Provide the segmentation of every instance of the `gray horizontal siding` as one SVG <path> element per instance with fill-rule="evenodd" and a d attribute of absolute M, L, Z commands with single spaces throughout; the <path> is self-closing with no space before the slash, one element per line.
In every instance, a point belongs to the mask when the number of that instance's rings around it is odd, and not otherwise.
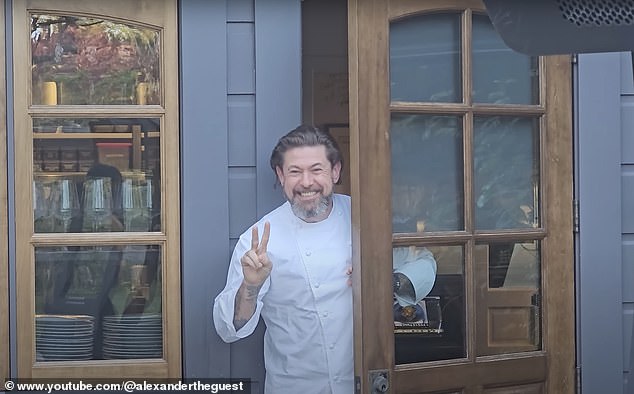
<path fill-rule="evenodd" d="M 255 76 L 254 29 L 254 22 L 229 22 L 227 25 L 227 70 L 228 94 L 255 94 Z"/>
<path fill-rule="evenodd" d="M 237 239 L 249 226 L 255 222 L 257 218 L 255 196 L 257 195 L 256 182 L 256 173 L 254 167 L 231 167 L 229 170 L 229 210 L 230 214 L 229 235 L 231 239 Z"/>
<path fill-rule="evenodd" d="M 227 22 L 254 22 L 254 5 L 253 0 L 228 0 L 227 3 Z"/>
<path fill-rule="evenodd" d="M 622 124 L 621 137 L 621 162 L 624 164 L 634 164 L 634 93 L 627 95 L 622 95 L 621 100 L 621 120 Z"/>
<path fill-rule="evenodd" d="M 255 167 L 256 162 L 255 115 L 255 95 L 251 94 L 247 95 L 233 94 L 229 94 L 228 100 L 229 153 L 228 151 L 229 167 Z"/>

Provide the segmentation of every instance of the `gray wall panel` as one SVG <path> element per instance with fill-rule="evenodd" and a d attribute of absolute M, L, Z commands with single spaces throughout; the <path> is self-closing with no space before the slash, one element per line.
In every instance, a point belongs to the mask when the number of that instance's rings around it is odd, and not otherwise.
<path fill-rule="evenodd" d="M 230 95 L 228 98 L 228 106 L 229 154 L 229 166 L 256 166 L 256 140 L 255 133 L 256 129 L 255 120 L 255 95 Z"/>
<path fill-rule="evenodd" d="M 624 371 L 624 389 L 626 393 L 634 394 L 634 368 L 632 355 L 634 354 L 634 202 L 634 75 L 632 65 L 632 53 L 624 51 L 621 55 L 621 152 L 622 174 L 622 271 L 623 307 L 623 343 L 624 355 L 623 359 Z"/>
<path fill-rule="evenodd" d="M 179 2 L 180 12 L 180 47 L 181 131 L 182 254 L 183 306 L 183 349 L 184 377 L 226 377 L 230 375 L 229 365 L 230 347 L 216 335 L 212 322 L 212 300 L 224 286 L 229 256 L 228 216 L 227 135 L 226 58 L 226 6 L 224 1 L 189 0 Z M 206 37 L 204 50 L 201 50 L 201 37 Z"/>
<path fill-rule="evenodd" d="M 634 74 L 632 68 L 632 52 L 622 52 L 621 55 L 621 94 L 634 94 Z"/>
<path fill-rule="evenodd" d="M 227 0 L 227 20 L 230 22 L 254 22 L 254 0 Z"/>
<path fill-rule="evenodd" d="M 258 216 L 262 216 L 279 205 L 283 200 L 279 189 L 274 189 L 275 177 L 268 164 L 271 151 L 279 137 L 297 126 L 301 120 L 301 0 L 268 0 L 255 2 L 256 32 L 256 66 L 257 78 L 256 82 L 257 168 L 258 201 L 257 210 Z"/>
<path fill-rule="evenodd" d="M 622 293 L 623 302 L 627 302 L 634 303 L 634 236 L 630 234 L 623 236 L 622 249 L 622 257 L 623 261 L 622 272 L 623 294 Z"/>
<path fill-rule="evenodd" d="M 255 168 L 242 168 L 238 167 L 229 169 L 229 214 L 230 218 L 229 231 L 230 238 L 237 238 L 250 226 L 257 220 L 256 205 L 255 196 L 257 195 L 256 188 L 256 173 Z"/>
<path fill-rule="evenodd" d="M 634 95 L 629 96 L 622 96 L 621 101 L 621 118 L 622 126 L 621 145 L 622 163 L 627 164 L 634 164 Z"/>
<path fill-rule="evenodd" d="M 634 327 L 634 303 L 623 303 L 623 324 L 624 330 L 623 347 L 624 351 L 623 353 L 624 377 L 626 381 L 631 380 L 632 372 L 632 349 L 633 342 L 632 334 Z"/>
<path fill-rule="evenodd" d="M 227 23 L 227 68 L 228 94 L 249 94 L 255 92 L 254 24 L 249 22 L 244 23 Z"/>
<path fill-rule="evenodd" d="M 623 165 L 622 170 L 622 232 L 627 233 L 634 234 L 634 165 Z"/>
<path fill-rule="evenodd" d="M 232 344 L 231 351 L 231 364 L 232 376 L 236 378 L 250 378 L 252 387 L 251 393 L 255 394 L 264 392 L 264 369 L 263 342 L 262 340 L 265 328 L 263 321 L 261 319 L 253 334 Z"/>
<path fill-rule="evenodd" d="M 581 353 L 578 357 L 582 375 L 583 391 L 587 393 L 618 393 L 623 391 L 623 354 L 622 295 L 621 282 L 621 179 L 620 158 L 621 104 L 620 100 L 621 82 L 621 58 L 619 53 L 578 55 L 578 144 L 579 174 L 578 178 L 580 213 L 579 247 L 580 251 L 579 271 L 579 337 Z"/>

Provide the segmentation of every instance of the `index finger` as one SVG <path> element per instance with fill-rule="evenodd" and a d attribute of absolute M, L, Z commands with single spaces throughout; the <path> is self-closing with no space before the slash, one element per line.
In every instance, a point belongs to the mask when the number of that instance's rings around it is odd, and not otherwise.
<path fill-rule="evenodd" d="M 255 225 L 252 229 L 252 235 L 251 246 L 251 250 L 255 251 L 258 249 L 259 243 L 258 229 Z"/>
<path fill-rule="evenodd" d="M 267 247 L 270 235 L 270 224 L 267 220 L 264 225 L 264 230 L 261 243 L 260 243 L 259 247 L 259 251 L 261 252 L 265 252 L 267 251 Z"/>

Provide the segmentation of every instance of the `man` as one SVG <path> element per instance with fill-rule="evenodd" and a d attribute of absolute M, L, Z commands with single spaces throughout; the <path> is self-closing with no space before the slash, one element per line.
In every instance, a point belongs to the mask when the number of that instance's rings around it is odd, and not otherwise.
<path fill-rule="evenodd" d="M 333 193 L 334 184 L 338 182 L 342 166 L 342 158 L 336 143 L 329 134 L 311 126 L 300 126 L 281 138 L 272 152 L 270 163 L 282 187 L 287 202 L 266 215 L 249 230 L 242 234 L 234 250 L 229 269 L 226 287 L 216 298 L 214 304 L 214 323 L 217 331 L 224 341 L 232 342 L 250 335 L 254 330 L 261 315 L 266 325 L 264 352 L 266 372 L 265 393 L 270 394 L 296 393 L 309 394 L 349 394 L 353 392 L 353 360 L 352 293 L 349 281 L 351 269 L 350 197 Z"/>

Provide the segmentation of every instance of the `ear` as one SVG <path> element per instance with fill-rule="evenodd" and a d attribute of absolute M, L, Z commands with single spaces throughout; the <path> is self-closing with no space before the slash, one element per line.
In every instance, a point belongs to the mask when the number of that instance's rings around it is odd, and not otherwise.
<path fill-rule="evenodd" d="M 276 172 L 278 179 L 278 180 L 283 187 L 284 184 L 284 176 L 283 171 L 278 165 L 276 168 Z"/>
<path fill-rule="evenodd" d="M 336 162 L 332 169 L 332 174 L 331 172 L 333 184 L 335 184 L 339 181 L 341 170 L 342 165 L 341 162 Z"/>

